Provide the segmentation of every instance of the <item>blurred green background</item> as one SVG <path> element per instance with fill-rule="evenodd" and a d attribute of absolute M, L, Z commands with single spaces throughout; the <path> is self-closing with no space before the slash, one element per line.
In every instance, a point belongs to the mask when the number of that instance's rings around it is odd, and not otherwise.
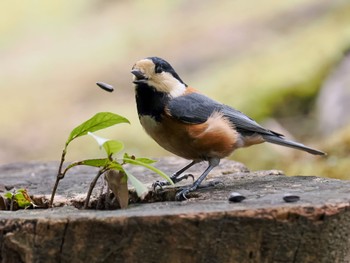
<path fill-rule="evenodd" d="M 124 141 L 128 153 L 140 156 L 156 157 L 169 155 L 147 136 L 138 122 L 130 71 L 133 64 L 139 59 L 150 56 L 159 56 L 169 61 L 185 82 L 217 100 L 241 110 L 267 127 L 285 134 L 289 137 L 328 152 L 328 158 L 315 157 L 306 153 L 282 147 L 264 144 L 235 152 L 231 158 L 243 162 L 251 169 L 282 169 L 289 175 L 316 175 L 346 179 L 350 177 L 348 156 L 350 152 L 349 119 L 350 68 L 346 51 L 350 46 L 350 0 L 266 0 L 262 1 L 244 0 L 212 1 L 208 0 L 146 1 L 81 0 L 73 1 L 24 1 L 15 0 L 0 2 L 0 88 L 1 94 L 0 113 L 0 163 L 34 160 L 58 160 L 65 141 L 71 129 L 99 111 L 110 111 L 126 116 L 133 125 L 121 125 L 99 132 L 101 136 Z M 72 143 L 67 156 L 69 160 L 101 156 L 103 152 L 98 150 L 92 138 L 84 137 Z M 95 85 L 96 80 L 113 84 L 116 92 L 110 93 L 104 92 Z"/>

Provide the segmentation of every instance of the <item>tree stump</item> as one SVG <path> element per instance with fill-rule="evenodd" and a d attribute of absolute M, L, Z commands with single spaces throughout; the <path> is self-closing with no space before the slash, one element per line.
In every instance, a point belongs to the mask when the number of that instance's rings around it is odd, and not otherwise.
<path fill-rule="evenodd" d="M 135 203 L 123 210 L 80 210 L 69 204 L 78 203 L 84 199 L 90 182 L 95 175 L 96 170 L 91 168 L 77 168 L 60 183 L 55 201 L 59 204 L 65 203 L 65 206 L 48 209 L 32 209 L 0 212 L 0 262 L 208 262 L 350 262 L 350 219 L 349 204 L 350 182 L 311 176 L 299 176 L 289 177 L 278 171 L 265 171 L 251 172 L 241 164 L 225 160 L 210 175 L 208 180 L 220 180 L 224 183 L 213 188 L 198 190 L 189 200 L 182 202 L 170 201 L 175 197 L 176 188 L 168 188 L 155 194 L 151 193 L 144 203 Z M 44 163 L 32 162 L 4 165 L 0 166 L 0 190 L 11 187 L 26 188 L 30 194 L 48 196 L 54 183 L 57 170 L 57 163 Z M 159 161 L 156 166 L 169 174 L 187 163 L 177 158 L 164 158 Z M 132 173 L 144 182 L 150 183 L 160 178 L 150 172 L 138 167 L 134 167 Z M 229 202 L 228 198 L 231 192 L 238 192 L 247 198 L 238 203 Z M 286 193 L 301 196 L 298 202 L 286 203 L 283 198 Z M 189 171 L 197 176 L 204 170 L 205 164 L 196 166 Z M 99 196 L 97 188 L 94 195 Z"/>

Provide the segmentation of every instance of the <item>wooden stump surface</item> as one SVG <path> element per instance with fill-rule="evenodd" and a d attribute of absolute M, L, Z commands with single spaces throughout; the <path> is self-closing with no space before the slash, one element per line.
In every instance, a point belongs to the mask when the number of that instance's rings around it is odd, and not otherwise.
<path fill-rule="evenodd" d="M 223 182 L 214 188 L 199 190 L 188 201 L 180 202 L 169 201 L 175 197 L 176 188 L 168 188 L 151 195 L 144 201 L 166 200 L 161 202 L 131 204 L 126 210 L 81 210 L 69 205 L 84 200 L 89 185 L 96 172 L 94 168 L 78 167 L 60 183 L 56 199 L 56 205 L 65 203 L 67 205 L 50 209 L 32 209 L 0 212 L 0 234 L 1 262 L 350 262 L 350 214 L 349 210 L 350 190 L 350 182 L 311 176 L 298 176 L 290 177 L 277 170 L 251 172 L 241 164 L 225 160 L 210 175 L 208 180 L 219 180 Z M 49 196 L 57 171 L 57 162 L 43 163 L 33 162 L 10 164 L 0 166 L 0 191 L 4 192 L 8 187 L 27 188 L 30 194 Z M 156 166 L 170 174 L 187 163 L 183 160 L 173 157 L 161 159 Z M 140 167 L 134 167 L 131 172 L 141 180 L 149 184 L 161 178 Z M 232 191 L 243 195 L 247 198 L 239 203 L 230 203 L 228 197 Z M 300 196 L 300 201 L 287 204 L 282 197 L 288 193 Z M 200 164 L 189 170 L 197 177 L 205 168 L 205 164 Z M 94 192 L 95 199 L 100 194 L 99 185 Z"/>

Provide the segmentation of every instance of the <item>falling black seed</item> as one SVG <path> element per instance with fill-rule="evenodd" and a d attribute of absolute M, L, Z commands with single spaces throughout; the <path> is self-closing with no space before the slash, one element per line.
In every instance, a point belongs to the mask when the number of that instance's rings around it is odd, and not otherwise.
<path fill-rule="evenodd" d="M 113 92 L 114 90 L 113 86 L 109 84 L 102 82 L 98 82 L 96 83 L 97 85 L 98 86 L 104 90 L 109 92 Z"/>
<path fill-rule="evenodd" d="M 232 192 L 229 197 L 228 200 L 231 202 L 235 202 L 235 203 L 243 201 L 245 198 L 246 200 L 246 197 L 242 195 L 241 194 L 236 192 Z"/>
<path fill-rule="evenodd" d="M 300 196 L 291 194 L 285 194 L 283 197 L 283 199 L 284 201 L 289 203 L 290 202 L 296 202 L 300 200 Z"/>

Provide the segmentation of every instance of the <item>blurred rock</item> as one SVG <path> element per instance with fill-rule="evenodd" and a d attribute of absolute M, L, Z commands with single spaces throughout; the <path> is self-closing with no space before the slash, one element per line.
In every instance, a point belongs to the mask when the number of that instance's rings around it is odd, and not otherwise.
<path fill-rule="evenodd" d="M 350 123 L 350 54 L 348 51 L 342 60 L 329 76 L 324 83 L 317 101 L 319 124 L 319 128 L 322 134 L 328 135 L 344 127 Z"/>

